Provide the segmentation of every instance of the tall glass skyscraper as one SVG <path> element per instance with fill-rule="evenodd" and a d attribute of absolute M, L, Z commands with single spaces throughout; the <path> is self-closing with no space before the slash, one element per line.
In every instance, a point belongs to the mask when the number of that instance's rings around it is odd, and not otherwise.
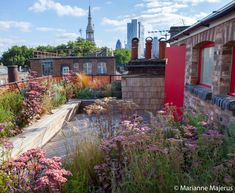
<path fill-rule="evenodd" d="M 131 23 L 127 23 L 127 42 L 126 47 L 127 49 L 131 49 L 131 47 L 132 43 L 131 43 L 133 38 L 137 37 L 139 40 L 139 56 L 142 57 L 144 56 L 144 27 L 142 23 L 136 19 L 132 19 L 134 20 L 131 20 Z"/>

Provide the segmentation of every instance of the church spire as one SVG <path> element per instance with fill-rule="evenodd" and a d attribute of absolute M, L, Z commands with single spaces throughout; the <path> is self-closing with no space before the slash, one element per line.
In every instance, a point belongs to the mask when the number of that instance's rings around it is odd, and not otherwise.
<path fill-rule="evenodd" d="M 91 9 L 89 5 L 88 19 L 88 23 L 86 31 L 86 40 L 94 42 L 94 32 L 92 24 Z"/>

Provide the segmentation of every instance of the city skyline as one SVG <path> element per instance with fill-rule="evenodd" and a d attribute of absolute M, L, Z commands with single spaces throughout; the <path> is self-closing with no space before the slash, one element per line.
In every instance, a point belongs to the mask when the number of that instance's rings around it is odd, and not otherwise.
<path fill-rule="evenodd" d="M 16 4 L 14 0 L 0 1 L 1 12 L 0 17 L 0 54 L 9 48 L 14 45 L 26 45 L 31 47 L 35 47 L 39 45 L 56 45 L 73 40 L 82 35 L 83 38 L 86 38 L 87 17 L 88 13 L 89 2 L 82 0 L 18 0 Z M 91 1 L 92 22 L 94 25 L 96 45 L 100 47 L 105 46 L 115 48 L 116 41 L 120 39 L 122 43 L 126 41 L 127 29 L 126 25 L 133 19 L 138 19 L 145 25 L 145 36 L 148 36 L 147 32 L 153 30 L 163 30 L 168 29 L 172 25 L 190 25 L 231 1 L 229 0 L 175 0 L 171 1 L 159 0 L 136 0 L 130 1 L 120 0 L 120 2 L 108 0 L 99 0 L 95 1 Z"/>

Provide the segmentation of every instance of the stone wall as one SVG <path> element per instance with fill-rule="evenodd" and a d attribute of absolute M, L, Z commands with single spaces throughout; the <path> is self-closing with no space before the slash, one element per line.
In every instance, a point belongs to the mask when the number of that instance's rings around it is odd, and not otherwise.
<path fill-rule="evenodd" d="M 134 102 L 139 105 L 139 110 L 145 110 L 149 111 L 154 112 L 163 108 L 164 102 L 164 77 L 156 77 L 154 76 L 150 77 L 146 75 L 145 76 L 137 75 L 129 75 L 127 76 L 123 76 L 122 79 L 122 98 L 127 100 L 131 100 Z"/>
<path fill-rule="evenodd" d="M 227 110 L 223 110 L 219 107 L 216 105 L 212 104 L 210 100 L 203 100 L 201 99 L 197 96 L 187 91 L 185 91 L 185 97 L 184 106 L 186 111 L 192 112 L 192 111 L 196 113 L 205 115 L 210 123 L 214 124 L 217 127 L 228 127 L 233 124 L 235 124 L 235 117 L 232 111 Z"/>

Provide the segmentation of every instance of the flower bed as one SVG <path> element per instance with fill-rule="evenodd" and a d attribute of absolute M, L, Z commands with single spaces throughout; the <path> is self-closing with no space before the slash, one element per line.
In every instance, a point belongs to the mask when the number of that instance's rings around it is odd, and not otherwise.
<path fill-rule="evenodd" d="M 226 191 L 233 192 L 235 183 L 235 138 L 234 127 L 227 130 L 221 130 L 210 125 L 199 115 L 187 113 L 182 123 L 175 122 L 175 112 L 174 107 L 167 105 L 164 110 L 159 112 L 157 116 L 153 116 L 150 123 L 146 123 L 142 118 L 136 114 L 132 115 L 135 111 L 135 104 L 125 101 L 118 101 L 109 98 L 109 99 L 100 100 L 86 109 L 89 115 L 96 115 L 96 122 L 99 129 L 98 135 L 93 139 L 84 141 L 69 158 L 65 167 L 72 171 L 73 175 L 65 185 L 64 192 L 126 192 L 165 192 L 170 193 L 175 191 L 174 187 L 186 186 L 191 187 L 203 187 L 214 188 L 210 191 L 216 191 L 216 188 L 224 187 Z M 114 110 L 119 111 L 120 115 L 119 124 L 115 124 L 112 118 Z"/>

